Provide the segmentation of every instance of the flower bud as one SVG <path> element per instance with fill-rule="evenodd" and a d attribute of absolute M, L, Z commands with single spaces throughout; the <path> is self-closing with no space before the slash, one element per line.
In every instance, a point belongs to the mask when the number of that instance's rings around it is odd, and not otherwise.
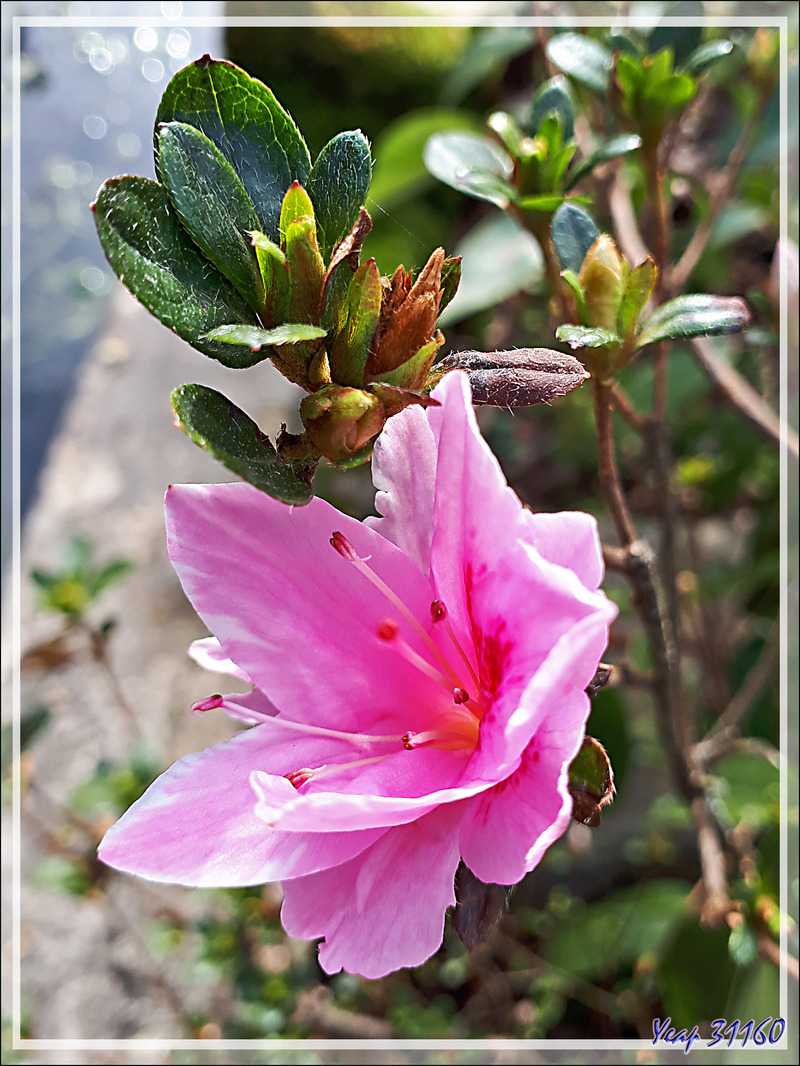
<path fill-rule="evenodd" d="M 361 389 L 333 385 L 322 388 L 318 391 L 305 397 L 300 406 L 300 413 L 308 437 L 325 457 L 335 463 L 346 462 L 365 449 L 382 429 L 386 416 L 383 404 L 373 395 Z"/>
<path fill-rule="evenodd" d="M 564 395 L 584 382 L 589 376 L 583 365 L 572 355 L 544 348 L 534 348 L 490 353 L 468 351 L 451 354 L 437 364 L 429 375 L 426 388 L 431 389 L 447 373 L 453 370 L 464 370 L 469 374 L 474 403 L 512 408 L 548 403 L 554 398 Z"/>
<path fill-rule="evenodd" d="M 587 315 L 587 325 L 598 327 L 614 332 L 617 328 L 618 313 L 627 274 L 626 266 L 619 255 L 614 241 L 608 234 L 601 234 L 587 252 L 578 276 L 578 281 L 584 295 Z"/>
<path fill-rule="evenodd" d="M 414 283 L 412 273 L 408 273 L 400 265 L 391 279 L 383 279 L 383 290 L 379 323 L 373 340 L 372 353 L 367 365 L 367 373 L 372 379 L 395 371 L 433 340 L 442 297 L 442 267 L 444 260 L 444 249 L 438 248 L 431 256 Z M 393 379 L 392 384 L 410 385 Z"/>

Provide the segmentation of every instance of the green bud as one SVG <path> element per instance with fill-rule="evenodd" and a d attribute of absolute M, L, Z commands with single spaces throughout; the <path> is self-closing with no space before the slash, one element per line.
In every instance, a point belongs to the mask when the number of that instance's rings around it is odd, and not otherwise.
<path fill-rule="evenodd" d="M 300 407 L 300 413 L 308 438 L 323 455 L 333 463 L 346 462 L 367 448 L 383 427 L 386 417 L 384 406 L 377 397 L 361 389 L 333 385 L 322 389 L 304 398 Z"/>
<path fill-rule="evenodd" d="M 600 234 L 585 256 L 578 278 L 579 285 L 584 295 L 587 319 L 587 324 L 614 332 L 617 327 L 619 308 L 627 276 L 627 267 L 617 250 L 615 243 L 608 234 Z"/>
<path fill-rule="evenodd" d="M 290 286 L 289 270 L 285 254 L 265 235 L 255 231 L 251 233 L 251 242 L 255 250 L 264 286 L 265 298 L 262 318 L 265 329 L 270 329 L 288 321 Z"/>

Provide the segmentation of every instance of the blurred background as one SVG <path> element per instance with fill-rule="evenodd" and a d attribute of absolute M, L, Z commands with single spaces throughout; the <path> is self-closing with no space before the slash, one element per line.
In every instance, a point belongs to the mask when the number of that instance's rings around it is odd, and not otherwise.
<path fill-rule="evenodd" d="M 554 73 L 545 49 L 552 27 L 435 26 L 436 14 L 564 16 L 636 14 L 789 15 L 789 160 L 797 172 L 797 6 L 793 4 L 611 3 L 14 3 L 3 10 L 3 273 L 11 275 L 11 15 L 73 17 L 73 22 L 22 27 L 20 81 L 22 650 L 23 830 L 22 1034 L 37 1039 L 201 1038 L 518 1039 L 589 1042 L 595 1051 L 481 1051 L 480 1061 L 670 1061 L 677 1053 L 636 1050 L 657 1017 L 671 1016 L 679 1028 L 715 1018 L 776 1018 L 781 1012 L 778 968 L 759 948 L 758 931 L 777 929 L 780 907 L 777 624 L 780 590 L 778 453 L 724 399 L 684 344 L 672 347 L 667 416 L 674 454 L 673 486 L 687 524 L 677 582 L 691 632 L 687 676 L 703 733 L 746 690 L 741 728 L 752 743 L 715 763 L 714 814 L 746 859 L 729 876 L 744 919 L 735 929 L 700 927 L 696 887 L 700 873 L 691 811 L 672 788 L 644 678 L 651 665 L 623 580 L 610 574 L 605 588 L 622 608 L 607 658 L 620 666 L 615 683 L 594 698 L 590 730 L 610 752 L 619 795 L 595 831 L 576 824 L 513 894 L 501 923 L 485 945 L 468 954 L 449 925 L 442 950 L 422 967 L 377 981 L 321 973 L 311 944 L 287 941 L 280 926 L 278 888 L 188 892 L 143 884 L 98 867 L 93 850 L 103 831 L 173 759 L 232 733 L 226 722 L 190 718 L 187 708 L 214 687 L 184 656 L 190 639 L 203 635 L 164 556 L 162 498 L 167 482 L 225 480 L 224 473 L 171 426 L 169 389 L 192 379 L 240 396 L 268 433 L 295 419 L 299 394 L 263 364 L 240 379 L 188 348 L 136 305 L 105 263 L 87 207 L 100 183 L 116 173 L 152 175 L 152 123 L 160 96 L 173 73 L 205 52 L 230 59 L 267 83 L 303 132 L 313 157 L 337 131 L 360 127 L 373 143 L 374 177 L 367 206 L 375 225 L 364 247 L 383 273 L 422 266 L 436 245 L 464 257 L 463 286 L 441 322 L 449 350 L 554 346 L 552 308 L 536 239 L 495 208 L 435 181 L 422 162 L 427 138 L 443 130 L 483 131 L 491 111 L 522 112 L 537 86 Z M 746 155 L 691 279 L 691 290 L 746 296 L 754 318 L 745 336 L 715 339 L 716 350 L 776 409 L 780 390 L 775 249 L 779 231 L 779 91 L 774 30 L 705 25 L 702 40 L 726 36 L 735 48 L 709 72 L 671 141 L 669 205 L 676 258 L 708 209 L 711 178 L 724 166 L 745 122 L 760 107 Z M 589 389 L 580 389 L 551 405 L 514 413 L 482 409 L 481 425 L 517 493 L 535 510 L 583 509 L 595 514 L 612 540 L 600 495 Z M 69 1062 L 337 1062 L 333 1052 L 274 1052 L 257 1052 L 70 1053 Z M 618 456 L 644 534 L 653 530 L 659 505 L 639 436 L 621 424 Z M 425 14 L 430 26 L 211 26 L 215 17 Z M 3 283 L 3 567 L 10 552 L 11 301 Z M 359 518 L 372 509 L 369 467 L 346 473 L 322 469 L 316 491 Z M 57 1050 L 9 1052 L 10 966 L 5 966 L 3 1000 L 4 1062 L 67 1062 Z M 625 371 L 625 392 L 643 408 L 652 387 L 651 365 L 643 359 Z M 624 167 L 634 212 L 648 226 L 648 203 L 641 171 L 634 159 Z M 607 186 L 600 175 L 590 208 L 602 229 L 612 225 Z M 8 829 L 12 753 L 3 728 L 3 819 Z M 439 1051 L 434 1059 L 397 1050 L 384 1061 L 468 1061 L 464 1053 Z M 599 104 L 579 81 L 571 87 L 584 114 L 600 119 Z M 8 682 L 9 607 L 4 595 L 4 685 Z M 796 349 L 790 367 L 790 411 L 796 416 Z M 797 244 L 790 276 L 796 342 Z M 796 776 L 791 772 L 789 822 L 796 829 Z M 797 240 L 797 196 L 790 198 L 789 234 Z M 627 1041 L 629 1051 L 603 1051 L 601 1041 Z M 13 953 L 4 910 L 3 961 Z M 796 916 L 796 880 L 787 905 Z M 108 14 L 134 23 L 106 25 Z"/>

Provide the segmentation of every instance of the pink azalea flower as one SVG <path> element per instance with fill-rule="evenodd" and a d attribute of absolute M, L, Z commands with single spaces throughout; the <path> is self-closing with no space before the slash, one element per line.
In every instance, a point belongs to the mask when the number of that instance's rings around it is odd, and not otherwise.
<path fill-rule="evenodd" d="M 174 764 L 107 834 L 98 853 L 111 866 L 159 881 L 210 887 L 283 882 L 282 924 L 292 938 L 322 938 L 319 961 L 329 974 L 343 969 L 372 978 L 424 962 L 439 947 L 460 858 L 485 883 L 514 884 L 534 867 L 571 821 L 566 769 L 581 744 L 590 704 L 584 690 L 596 671 L 616 609 L 598 589 L 604 570 L 594 519 L 582 513 L 534 514 L 522 507 L 476 427 L 466 377 L 452 372 L 435 391 L 440 407 L 410 407 L 390 420 L 377 445 L 373 462 L 379 517 L 357 522 L 317 498 L 304 508 L 289 509 L 245 484 L 172 487 L 166 496 L 169 553 L 189 598 L 215 637 L 195 643 L 191 654 L 209 668 L 243 678 L 255 686 L 250 694 L 213 697 L 196 705 L 198 711 L 218 706 L 255 727 Z"/>

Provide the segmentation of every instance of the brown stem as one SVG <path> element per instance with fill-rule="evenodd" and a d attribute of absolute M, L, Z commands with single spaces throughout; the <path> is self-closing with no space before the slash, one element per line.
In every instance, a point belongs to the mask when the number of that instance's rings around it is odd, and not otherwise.
<path fill-rule="evenodd" d="M 800 445 L 797 434 L 788 426 L 782 428 L 779 417 L 742 375 L 720 357 L 712 344 L 706 338 L 693 338 L 690 343 L 697 360 L 729 403 L 751 422 L 765 440 L 778 449 L 785 442 L 788 453 L 796 459 L 800 456 Z"/>
<path fill-rule="evenodd" d="M 716 826 L 711 816 L 704 796 L 698 794 L 692 801 L 692 813 L 694 818 L 703 874 L 703 883 L 705 891 L 705 900 L 701 915 L 701 923 L 715 928 L 721 926 L 734 906 L 728 895 L 728 884 L 725 858 L 722 843 Z"/>
<path fill-rule="evenodd" d="M 114 697 L 126 720 L 131 734 L 134 739 L 143 739 L 143 733 L 140 719 L 129 702 L 109 656 L 107 639 L 106 635 L 92 627 L 88 622 L 82 621 L 80 627 L 89 639 L 93 658 L 104 672 L 112 690 Z"/>
<path fill-rule="evenodd" d="M 616 412 L 635 430 L 641 434 L 645 433 L 648 423 L 648 418 L 636 411 L 631 402 L 618 383 L 614 381 L 608 387 L 610 400 Z"/>
<path fill-rule="evenodd" d="M 610 508 L 612 517 L 620 540 L 626 548 L 637 540 L 637 533 L 623 491 L 614 455 L 613 433 L 611 413 L 611 389 L 593 377 L 593 392 L 598 448 L 598 467 L 601 486 Z"/>

